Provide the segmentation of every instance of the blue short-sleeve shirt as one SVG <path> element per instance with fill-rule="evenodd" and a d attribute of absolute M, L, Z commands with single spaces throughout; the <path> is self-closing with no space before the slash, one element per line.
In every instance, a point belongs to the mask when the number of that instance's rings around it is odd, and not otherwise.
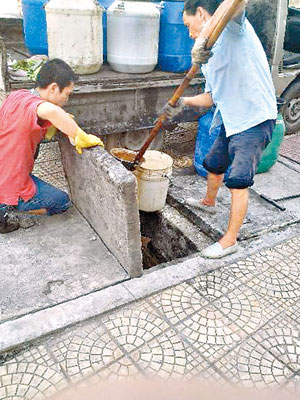
<path fill-rule="evenodd" d="M 213 123 L 214 126 L 223 121 L 227 137 L 237 133 L 244 131 L 269 119 L 276 119 L 277 115 L 276 96 L 266 55 L 260 41 L 255 32 L 252 26 L 243 14 L 240 21 L 231 20 L 228 24 L 212 48 L 213 56 L 209 59 L 208 63 L 202 66 L 202 71 L 206 79 L 206 83 L 205 92 L 211 92 L 213 101 L 216 106 L 215 117 Z"/>

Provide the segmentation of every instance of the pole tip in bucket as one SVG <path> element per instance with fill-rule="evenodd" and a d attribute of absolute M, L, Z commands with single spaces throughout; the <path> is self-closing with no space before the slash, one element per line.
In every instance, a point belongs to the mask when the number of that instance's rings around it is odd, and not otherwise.
<path fill-rule="evenodd" d="M 122 148 L 112 148 L 110 152 L 113 157 L 114 157 L 124 165 L 127 169 L 131 171 L 134 170 L 138 163 L 134 161 L 138 153 L 134 151 Z M 144 159 L 142 158 L 141 162 Z"/>

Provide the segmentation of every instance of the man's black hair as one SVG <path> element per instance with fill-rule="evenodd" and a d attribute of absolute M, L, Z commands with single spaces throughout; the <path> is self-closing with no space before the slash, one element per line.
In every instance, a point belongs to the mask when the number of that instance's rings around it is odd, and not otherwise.
<path fill-rule="evenodd" d="M 78 78 L 74 72 L 71 68 L 67 63 L 60 59 L 53 59 L 46 62 L 42 67 L 37 76 L 36 82 L 35 86 L 41 88 L 45 88 L 52 83 L 57 83 L 61 92 L 65 87 L 69 86 L 73 82 L 75 82 Z"/>
<path fill-rule="evenodd" d="M 191 15 L 195 15 L 198 7 L 202 7 L 212 15 L 215 11 L 221 2 L 221 0 L 186 0 L 184 3 L 184 10 L 187 14 Z"/>

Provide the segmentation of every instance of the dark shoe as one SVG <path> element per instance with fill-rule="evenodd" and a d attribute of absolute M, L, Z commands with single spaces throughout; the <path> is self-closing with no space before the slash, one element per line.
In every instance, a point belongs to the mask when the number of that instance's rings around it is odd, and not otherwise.
<path fill-rule="evenodd" d="M 19 229 L 20 226 L 18 218 L 16 216 L 12 216 L 6 213 L 0 218 L 0 233 L 8 233 L 16 230 Z"/>

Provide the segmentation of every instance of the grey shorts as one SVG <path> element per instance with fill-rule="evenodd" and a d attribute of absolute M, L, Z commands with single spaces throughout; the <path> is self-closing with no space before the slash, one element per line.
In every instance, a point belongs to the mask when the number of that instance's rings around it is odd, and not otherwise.
<path fill-rule="evenodd" d="M 267 120 L 262 123 L 242 132 L 226 137 L 224 125 L 222 127 L 219 135 L 216 139 L 212 147 L 204 160 L 203 165 L 208 171 L 218 175 L 224 173 L 229 169 L 225 176 L 225 185 L 229 188 L 243 189 L 253 185 L 253 179 L 265 148 L 272 139 L 272 133 L 275 126 L 276 120 Z"/>

